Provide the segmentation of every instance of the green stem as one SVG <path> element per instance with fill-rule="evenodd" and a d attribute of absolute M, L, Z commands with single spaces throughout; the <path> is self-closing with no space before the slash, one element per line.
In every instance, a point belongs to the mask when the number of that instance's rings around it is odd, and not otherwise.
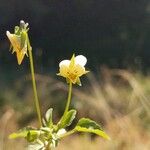
<path fill-rule="evenodd" d="M 70 104 L 71 100 L 72 88 L 72 82 L 70 80 L 69 85 L 68 97 L 65 109 L 63 116 L 65 116 L 69 109 Z"/>
<path fill-rule="evenodd" d="M 41 114 L 39 102 L 37 92 L 36 83 L 35 79 L 34 66 L 33 62 L 32 49 L 30 45 L 28 52 L 29 51 L 30 66 L 32 79 L 33 90 L 34 94 L 34 100 L 37 113 L 39 122 L 39 125 L 42 126 Z"/>
<path fill-rule="evenodd" d="M 60 139 L 70 135 L 76 132 L 76 130 L 74 129 L 72 130 L 67 132 L 59 136 Z"/>
<path fill-rule="evenodd" d="M 72 83 L 70 80 L 69 84 L 68 95 L 66 106 L 63 114 L 61 118 L 60 122 L 58 122 L 57 127 L 59 128 L 55 129 L 58 131 L 60 129 L 59 125 L 61 124 L 59 124 L 65 117 L 67 112 L 68 112 L 71 100 L 72 88 Z"/>

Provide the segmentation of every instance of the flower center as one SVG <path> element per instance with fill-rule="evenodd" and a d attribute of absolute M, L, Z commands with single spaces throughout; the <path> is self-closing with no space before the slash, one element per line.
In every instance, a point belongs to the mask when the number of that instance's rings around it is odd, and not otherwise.
<path fill-rule="evenodd" d="M 73 81 L 76 80 L 77 76 L 77 71 L 75 70 L 72 72 L 67 72 L 68 76 L 69 79 Z"/>

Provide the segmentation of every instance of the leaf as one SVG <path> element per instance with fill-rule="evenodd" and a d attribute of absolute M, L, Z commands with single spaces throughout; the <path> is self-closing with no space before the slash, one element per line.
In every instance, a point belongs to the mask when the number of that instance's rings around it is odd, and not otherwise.
<path fill-rule="evenodd" d="M 62 117 L 62 118 L 58 124 L 58 128 L 61 129 L 59 128 L 64 128 L 71 125 L 72 122 L 75 118 L 76 114 L 76 110 L 72 109 L 73 110 L 68 111 L 64 117 Z"/>
<path fill-rule="evenodd" d="M 52 116 L 53 108 L 49 108 L 51 109 L 48 109 L 45 115 L 46 123 L 47 126 L 50 127 L 53 125 L 52 118 Z"/>
<path fill-rule="evenodd" d="M 98 135 L 108 140 L 110 140 L 110 137 L 102 130 L 101 126 L 94 121 L 87 118 L 83 118 L 81 119 L 80 119 L 75 128 L 76 131 L 80 132 L 84 132 L 93 133 Z"/>
<path fill-rule="evenodd" d="M 21 130 L 23 131 L 16 132 L 9 135 L 9 138 L 12 139 L 19 138 L 23 138 L 27 137 L 28 131 L 26 130 Z"/>
<path fill-rule="evenodd" d="M 29 132 L 31 132 L 32 135 L 34 132 L 38 132 L 39 134 L 39 131 L 31 127 L 27 127 L 22 129 L 21 129 L 17 132 L 15 132 L 9 135 L 10 140 L 11 139 L 20 138 L 27 138 Z"/>
<path fill-rule="evenodd" d="M 42 122 L 44 127 L 48 126 L 47 125 L 47 124 L 44 118 L 42 118 Z"/>
<path fill-rule="evenodd" d="M 77 126 L 88 128 L 90 128 L 102 130 L 101 126 L 99 124 L 92 120 L 88 118 L 81 118 L 77 124 Z"/>

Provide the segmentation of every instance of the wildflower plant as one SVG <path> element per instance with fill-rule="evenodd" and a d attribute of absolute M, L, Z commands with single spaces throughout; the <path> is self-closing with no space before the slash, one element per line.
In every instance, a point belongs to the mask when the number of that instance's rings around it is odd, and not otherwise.
<path fill-rule="evenodd" d="M 66 128 L 70 126 L 75 118 L 76 116 L 77 111 L 74 109 L 70 109 L 70 105 L 72 92 L 72 86 L 75 84 L 79 84 L 77 85 L 81 86 L 81 82 L 80 80 L 81 76 L 90 72 L 86 70 L 85 67 L 87 60 L 85 56 L 81 55 L 75 56 L 74 53 L 71 59 L 72 60 L 64 60 L 59 63 L 59 72 L 57 75 L 65 78 L 68 85 L 68 96 L 65 109 L 63 114 L 60 120 L 55 125 L 53 122 L 53 108 L 48 109 L 44 117 L 42 118 L 41 119 L 41 114 L 39 101 L 38 98 L 35 78 L 34 71 L 34 66 L 32 54 L 32 48 L 30 44 L 28 33 L 29 29 L 28 27 L 28 23 L 23 22 L 25 21 L 20 21 L 20 26 L 16 26 L 14 30 L 14 33 L 12 35 L 8 30 L 6 33 L 7 36 L 10 41 L 11 45 L 12 53 L 16 53 L 17 60 L 19 65 L 21 64 L 23 60 L 25 55 L 29 57 L 32 80 L 33 89 L 34 97 L 34 101 L 37 114 L 39 123 L 39 127 L 35 128 L 36 127 L 25 127 L 17 132 L 13 133 L 8 137 L 12 139 L 17 138 L 25 138 L 28 142 L 28 150 L 50 150 L 56 147 L 61 139 L 74 133 L 78 132 L 82 132 L 93 133 L 103 138 L 108 140 L 110 139 L 108 135 L 104 132 L 100 125 L 94 121 L 88 118 L 81 118 L 75 126 L 74 128 L 68 131 Z"/>

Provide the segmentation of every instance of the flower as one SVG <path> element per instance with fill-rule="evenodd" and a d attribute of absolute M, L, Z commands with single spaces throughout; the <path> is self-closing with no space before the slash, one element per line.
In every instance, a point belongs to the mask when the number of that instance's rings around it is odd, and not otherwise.
<path fill-rule="evenodd" d="M 21 37 L 17 36 L 19 35 L 12 34 L 8 31 L 7 30 L 6 34 L 10 41 L 13 49 L 12 53 L 16 52 L 16 55 L 19 66 L 21 64 L 23 59 L 25 55 L 25 53 L 28 57 L 27 52 L 27 42 L 26 40 L 23 46 L 21 46 Z"/>
<path fill-rule="evenodd" d="M 86 57 L 82 55 L 79 55 L 75 57 L 75 55 L 73 55 L 71 59 L 72 60 L 64 60 L 59 63 L 59 73 L 57 75 L 61 76 L 66 78 L 67 82 L 72 82 L 70 83 L 76 84 L 76 83 L 81 86 L 80 77 L 85 74 L 89 72 L 90 71 L 86 71 L 84 66 L 86 65 L 87 61 Z"/>
<path fill-rule="evenodd" d="M 16 55 L 19 66 L 21 64 L 25 55 L 29 56 L 28 55 L 27 53 L 28 47 L 28 36 L 27 34 L 28 30 L 27 25 L 28 27 L 28 23 L 24 24 L 26 23 L 24 21 L 20 21 L 20 27 L 16 26 L 15 28 L 15 32 L 16 33 L 12 34 L 8 31 L 6 31 L 6 34 L 9 40 L 10 40 L 12 51 L 12 53 L 16 52 Z"/>

